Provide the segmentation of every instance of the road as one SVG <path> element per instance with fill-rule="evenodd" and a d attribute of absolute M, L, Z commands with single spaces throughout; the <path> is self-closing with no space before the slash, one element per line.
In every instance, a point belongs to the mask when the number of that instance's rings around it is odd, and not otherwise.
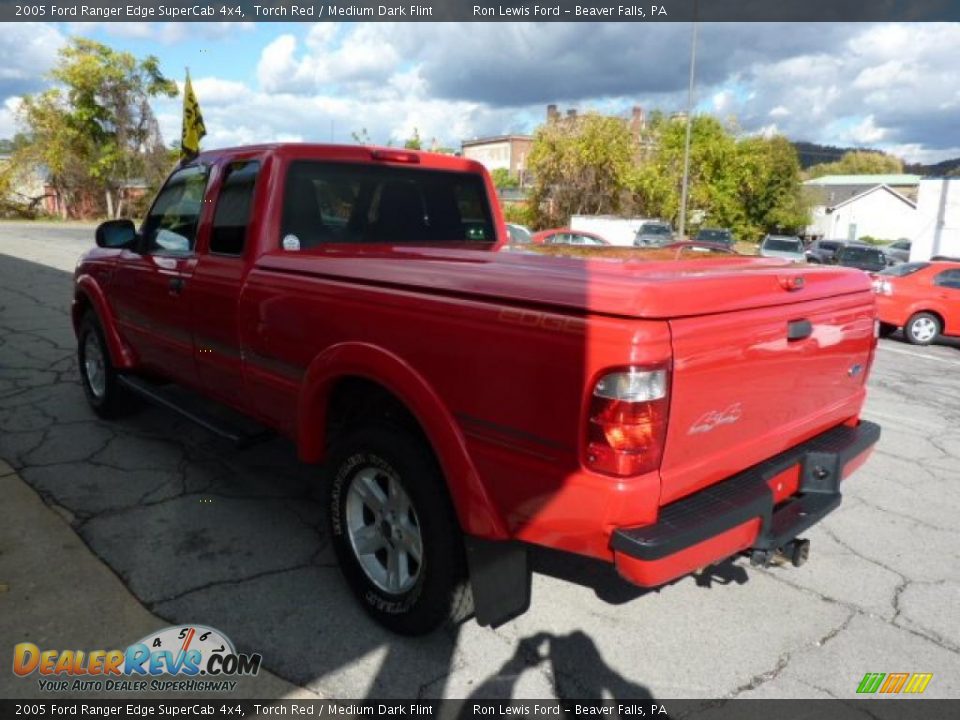
<path fill-rule="evenodd" d="M 328 545 L 321 510 L 310 498 L 317 469 L 298 465 L 291 444 L 276 439 L 241 452 L 161 409 L 149 407 L 117 423 L 103 423 L 88 410 L 76 374 L 68 311 L 71 269 L 92 236 L 90 228 L 0 224 L 0 455 L 57 513 L 160 623 L 206 623 L 225 631 L 243 651 L 263 653 L 265 667 L 287 681 L 327 697 L 693 697 L 851 697 L 865 672 L 934 672 L 926 696 L 960 698 L 960 432 L 960 350 L 956 343 L 916 349 L 895 338 L 880 342 L 865 416 L 883 425 L 883 437 L 870 462 L 846 485 L 843 505 L 810 533 L 811 561 L 801 568 L 752 569 L 740 558 L 650 593 L 621 583 L 608 566 L 538 551 L 531 611 L 495 631 L 467 624 L 423 639 L 398 639 L 371 623 L 348 595 Z M 12 602 L 15 588 L 0 595 L 0 615 L 25 619 L 17 641 L 36 632 L 25 609 Z M 58 573 L 66 560 L 54 553 L 35 573 Z M 93 592 L 81 583 L 61 588 L 65 601 Z"/>

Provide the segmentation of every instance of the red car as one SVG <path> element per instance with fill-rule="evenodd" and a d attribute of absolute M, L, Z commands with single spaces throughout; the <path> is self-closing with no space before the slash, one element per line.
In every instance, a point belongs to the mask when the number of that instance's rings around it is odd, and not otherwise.
<path fill-rule="evenodd" d="M 532 244 L 549 245 L 604 246 L 611 245 L 608 241 L 600 236 L 589 232 L 573 230 L 569 228 L 556 228 L 537 232 L 532 237 Z"/>
<path fill-rule="evenodd" d="M 480 624 L 498 624 L 526 609 L 530 597 L 530 543 L 605 560 L 634 584 L 654 587 L 744 551 L 763 566 L 779 552 L 800 564 L 809 548 L 799 536 L 841 503 L 841 481 L 865 461 L 879 435 L 878 425 L 859 420 L 875 346 L 873 293 L 863 272 L 731 255 L 665 262 L 631 252 L 632 259 L 587 259 L 495 252 L 508 238 L 495 188 L 483 166 L 467 159 L 404 150 L 341 146 L 278 144 L 206 152 L 172 172 L 138 230 L 128 219 L 104 223 L 76 268 L 72 309 L 82 386 L 91 407 L 105 418 L 122 412 L 128 392 L 147 397 L 242 445 L 254 441 L 265 427 L 292 439 L 303 462 L 323 464 L 316 475 L 328 514 L 327 531 L 349 586 L 371 616 L 398 633 L 422 633 L 474 610 Z"/>
<path fill-rule="evenodd" d="M 919 345 L 928 345 L 941 335 L 960 336 L 960 262 L 942 261 L 904 263 L 888 268 L 874 276 L 873 286 L 876 294 L 881 336 L 888 336 L 899 328 L 903 328 L 903 335 L 908 342 Z"/>

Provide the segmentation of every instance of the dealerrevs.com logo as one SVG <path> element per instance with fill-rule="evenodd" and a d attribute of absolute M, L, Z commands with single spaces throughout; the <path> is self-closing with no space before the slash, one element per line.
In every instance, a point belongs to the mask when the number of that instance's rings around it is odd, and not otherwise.
<path fill-rule="evenodd" d="M 20 643 L 14 647 L 13 673 L 22 678 L 36 676 L 40 691 L 70 692 L 209 691 L 233 691 L 237 684 L 237 677 L 258 675 L 262 655 L 237 653 L 232 642 L 222 633 L 213 628 L 199 625 L 169 627 L 148 636 L 122 650 L 66 650 L 42 649 L 32 643 Z"/>

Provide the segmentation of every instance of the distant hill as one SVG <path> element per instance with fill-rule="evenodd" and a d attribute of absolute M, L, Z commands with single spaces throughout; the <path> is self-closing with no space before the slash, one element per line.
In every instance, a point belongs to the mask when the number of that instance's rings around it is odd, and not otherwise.
<path fill-rule="evenodd" d="M 934 177 L 953 175 L 955 176 L 960 175 L 960 158 L 953 158 L 933 164 L 905 164 L 904 167 L 905 172 Z"/>
<path fill-rule="evenodd" d="M 866 148 L 838 147 L 802 141 L 792 143 L 798 152 L 801 167 L 805 170 L 814 165 L 838 161 L 846 153 L 852 151 L 870 152 L 884 155 L 883 151 Z M 926 176 L 940 176 L 960 174 L 960 157 L 933 164 L 904 163 L 904 172 Z"/>
<path fill-rule="evenodd" d="M 801 167 L 805 170 L 814 165 L 839 161 L 847 152 L 856 151 L 884 154 L 882 151 L 863 148 L 841 147 L 831 146 L 802 141 L 792 143 L 798 152 Z"/>

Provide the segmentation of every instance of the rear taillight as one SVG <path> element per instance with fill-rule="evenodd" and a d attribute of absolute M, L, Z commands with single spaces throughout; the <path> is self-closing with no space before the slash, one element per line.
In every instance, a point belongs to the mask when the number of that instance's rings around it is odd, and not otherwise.
<path fill-rule="evenodd" d="M 874 292 L 877 294 L 888 296 L 892 295 L 892 285 L 890 281 L 885 279 L 877 278 L 874 279 L 872 284 Z"/>
<path fill-rule="evenodd" d="M 618 476 L 631 476 L 658 469 L 661 460 L 667 424 L 669 374 L 667 368 L 630 368 L 607 374 L 600 378 L 592 392 L 587 422 L 586 462 L 590 469 Z"/>

